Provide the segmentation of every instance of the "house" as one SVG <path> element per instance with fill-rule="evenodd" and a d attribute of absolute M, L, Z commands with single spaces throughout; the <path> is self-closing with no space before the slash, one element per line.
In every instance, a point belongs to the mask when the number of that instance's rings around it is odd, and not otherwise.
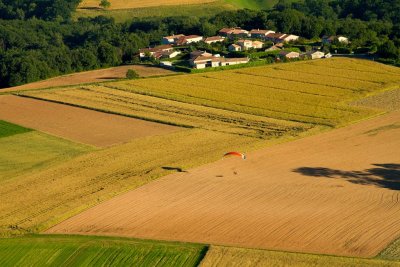
<path fill-rule="evenodd" d="M 192 35 L 186 36 L 182 34 L 177 34 L 179 35 L 175 35 L 163 37 L 162 42 L 162 44 L 182 45 L 198 42 L 202 41 L 204 37 L 196 35 Z"/>
<path fill-rule="evenodd" d="M 283 43 L 287 42 L 294 41 L 298 40 L 300 37 L 296 35 L 289 34 L 275 33 L 268 33 L 265 38 L 266 39 L 271 41 L 275 43 Z"/>
<path fill-rule="evenodd" d="M 194 51 L 190 53 L 190 58 L 195 58 L 199 56 L 203 56 L 208 57 L 212 56 L 212 54 L 205 51 L 204 51 L 196 50 L 198 51 Z"/>
<path fill-rule="evenodd" d="M 184 36 L 183 34 L 177 34 L 179 35 L 175 35 L 163 37 L 161 43 L 164 44 L 175 44 L 181 37 L 185 37 Z"/>
<path fill-rule="evenodd" d="M 249 37 L 249 32 L 246 30 L 239 28 L 241 27 L 238 27 L 234 28 L 224 28 L 219 31 L 219 35 L 222 36 L 227 37 L 231 39 L 236 38 L 244 38 Z"/>
<path fill-rule="evenodd" d="M 326 54 L 320 51 L 309 51 L 311 52 L 307 52 L 306 55 L 307 56 L 312 59 L 320 59 L 324 57 L 325 55 Z"/>
<path fill-rule="evenodd" d="M 252 42 L 253 44 L 252 40 L 248 40 L 242 39 L 240 40 L 236 43 L 236 44 L 240 46 L 241 48 L 241 50 L 247 50 L 251 48 L 252 48 Z"/>
<path fill-rule="evenodd" d="M 173 51 L 164 51 L 161 53 L 161 57 L 164 58 L 174 58 L 178 55 L 182 53 L 179 51 L 171 50 Z"/>
<path fill-rule="evenodd" d="M 215 67 L 233 65 L 240 64 L 244 64 L 249 62 L 249 58 L 229 58 L 210 56 L 199 56 L 190 60 L 190 65 L 194 68 L 199 69 L 203 69 L 209 67 Z"/>
<path fill-rule="evenodd" d="M 350 43 L 349 42 L 349 39 L 347 37 L 341 36 L 323 36 L 322 41 L 322 43 L 326 44 L 330 44 L 336 40 L 341 43 L 346 44 Z"/>
<path fill-rule="evenodd" d="M 236 44 L 240 46 L 241 48 L 242 49 L 238 51 L 244 51 L 252 48 L 255 49 L 259 49 L 263 47 L 264 43 L 260 41 L 255 41 L 244 39 L 240 39 Z M 233 51 L 235 51 L 234 49 Z"/>
<path fill-rule="evenodd" d="M 225 37 L 219 36 L 211 36 L 213 37 L 209 37 L 204 40 L 205 43 L 210 44 L 219 42 L 223 42 L 225 39 Z"/>
<path fill-rule="evenodd" d="M 260 49 L 263 48 L 264 44 L 263 42 L 259 41 L 253 41 L 252 44 L 252 48 L 256 49 Z"/>
<path fill-rule="evenodd" d="M 250 34 L 251 38 L 265 39 L 267 35 L 267 34 L 271 33 L 275 33 L 274 31 L 268 30 L 267 30 L 254 29 L 250 31 Z"/>
<path fill-rule="evenodd" d="M 280 43 L 276 44 L 265 50 L 266 52 L 273 51 L 279 51 L 283 49 L 284 48 L 284 44 L 283 43 Z"/>
<path fill-rule="evenodd" d="M 264 51 L 268 52 L 275 51 L 280 51 L 281 49 L 281 48 L 275 45 L 272 46 Z"/>
<path fill-rule="evenodd" d="M 173 51 L 173 47 L 170 45 L 161 45 L 151 48 L 144 48 L 139 50 L 139 54 L 140 58 L 143 58 L 148 56 L 152 56 L 156 53 L 169 52 Z"/>
<path fill-rule="evenodd" d="M 228 50 L 231 51 L 241 51 L 242 49 L 243 48 L 239 45 L 235 44 L 231 44 L 230 46 L 229 44 Z"/>
<path fill-rule="evenodd" d="M 284 58 L 290 59 L 299 58 L 300 56 L 301 55 L 297 52 L 286 51 L 282 51 L 278 54 L 282 57 L 286 57 Z"/>
<path fill-rule="evenodd" d="M 195 35 L 188 35 L 190 36 L 185 36 L 181 37 L 177 40 L 176 45 L 184 45 L 192 43 L 195 43 L 203 41 L 203 36 Z"/>

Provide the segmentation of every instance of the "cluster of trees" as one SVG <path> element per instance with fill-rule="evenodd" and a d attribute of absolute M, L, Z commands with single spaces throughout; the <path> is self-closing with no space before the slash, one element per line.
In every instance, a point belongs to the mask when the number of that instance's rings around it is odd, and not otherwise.
<path fill-rule="evenodd" d="M 239 26 L 247 29 L 258 28 L 265 28 L 299 35 L 309 39 L 317 39 L 324 35 L 345 35 L 351 39 L 351 48 L 367 47 L 371 51 L 377 51 L 381 57 L 389 59 L 394 63 L 400 62 L 400 0 L 306 0 L 299 2 L 281 0 L 272 10 L 264 11 L 241 10 L 235 11 L 226 11 L 211 17 L 198 17 L 136 18 L 123 23 L 115 23 L 113 19 L 101 16 L 94 18 L 81 18 L 76 21 L 71 20 L 71 15 L 81 0 L 0 0 L 0 87 L 14 86 L 62 74 L 134 62 L 138 49 L 159 43 L 163 36 L 175 33 L 196 34 L 207 36 L 215 35 L 218 30 L 223 27 Z"/>

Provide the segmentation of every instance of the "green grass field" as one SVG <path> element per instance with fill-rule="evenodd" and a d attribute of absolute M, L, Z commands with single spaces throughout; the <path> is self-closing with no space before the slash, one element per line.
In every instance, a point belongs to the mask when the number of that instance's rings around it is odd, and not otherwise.
<path fill-rule="evenodd" d="M 89 146 L 74 143 L 70 141 L 59 138 L 35 131 L 13 124 L 2 121 L 0 121 L 0 183 L 4 181 L 26 173 L 39 170 L 57 163 L 65 161 L 83 153 L 93 150 L 93 148 Z"/>
<path fill-rule="evenodd" d="M 36 235 L 10 239 L 0 239 L 0 266 L 6 267 L 11 266 L 196 266 L 200 261 L 208 248 L 203 245 L 137 240 L 133 239 L 98 237 L 72 236 L 62 236 Z"/>
<path fill-rule="evenodd" d="M 24 128 L 24 127 L 9 123 L 5 121 L 0 120 L 0 138 L 2 138 L 14 135 L 29 132 L 33 130 L 26 128 Z"/>

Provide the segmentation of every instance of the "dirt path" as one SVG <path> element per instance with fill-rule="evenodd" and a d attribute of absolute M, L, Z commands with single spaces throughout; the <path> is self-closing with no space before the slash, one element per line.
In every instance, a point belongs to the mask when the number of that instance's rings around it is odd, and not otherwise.
<path fill-rule="evenodd" d="M 62 86 L 81 84 L 85 83 L 102 82 L 110 80 L 120 79 L 126 77 L 126 73 L 128 69 L 133 69 L 138 73 L 140 77 L 146 77 L 162 75 L 170 75 L 176 73 L 166 69 L 151 66 L 143 65 L 128 65 L 126 66 L 121 66 L 112 68 L 89 71 L 76 73 L 57 77 L 45 80 L 9 88 L 5 89 L 0 89 L 0 93 L 5 92 L 10 92 L 22 90 L 28 90 Z"/>
<path fill-rule="evenodd" d="M 104 235 L 114 235 L 167 240 L 175 240 L 281 250 L 368 257 L 376 254 L 390 242 L 400 236 L 400 111 L 344 128 L 289 143 L 268 148 L 248 155 L 248 160 L 244 161 L 236 158 L 227 159 L 189 171 L 168 176 L 92 208 L 48 230 L 47 233 L 70 233 Z"/>
<path fill-rule="evenodd" d="M 148 136 L 164 134 L 179 130 L 177 127 L 109 114 L 53 103 L 8 95 L 0 96 L 0 119 L 34 129 L 75 141 L 101 147 L 105 147 L 120 143 L 126 142 L 132 139 Z"/>

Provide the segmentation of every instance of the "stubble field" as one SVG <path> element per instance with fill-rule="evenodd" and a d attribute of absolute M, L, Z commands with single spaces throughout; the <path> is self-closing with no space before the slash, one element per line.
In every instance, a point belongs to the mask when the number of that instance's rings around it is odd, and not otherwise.
<path fill-rule="evenodd" d="M 341 129 L 264 149 L 248 154 L 248 160 L 227 159 L 182 173 L 176 174 L 163 178 L 101 204 L 69 219 L 50 229 L 46 233 L 64 233 L 127 236 L 132 237 L 229 245 L 233 246 L 363 257 L 373 257 L 400 235 L 400 186 L 397 179 L 400 171 L 400 111 Z"/>

